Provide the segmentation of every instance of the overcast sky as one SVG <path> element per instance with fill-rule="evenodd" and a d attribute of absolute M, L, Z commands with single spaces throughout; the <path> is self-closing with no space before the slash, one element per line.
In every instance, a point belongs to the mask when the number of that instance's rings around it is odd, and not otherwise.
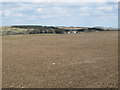
<path fill-rule="evenodd" d="M 3 23 L 0 24 L 1 25 L 5 26 L 10 25 L 26 25 L 24 24 L 31 25 L 43 25 L 62 26 L 80 26 L 86 27 L 91 26 L 91 27 L 95 26 L 114 27 L 118 27 L 118 3 L 116 2 L 58 2 L 20 2 L 3 2 L 2 5 L 2 11 L 0 11 L 0 14 L 2 14 Z"/>

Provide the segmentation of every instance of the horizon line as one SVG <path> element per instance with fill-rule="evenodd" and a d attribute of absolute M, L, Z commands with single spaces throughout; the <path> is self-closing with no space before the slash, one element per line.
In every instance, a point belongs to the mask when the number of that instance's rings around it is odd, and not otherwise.
<path fill-rule="evenodd" d="M 74 26 L 70 25 L 72 26 L 62 25 L 46 25 L 36 24 L 38 25 L 32 24 L 20 24 L 18 25 L 7 25 L 3 26 L 5 25 L 0 25 L 1 26 L 5 27 L 6 26 L 26 26 L 24 25 L 29 26 L 33 26 L 31 25 L 36 26 L 47 26 L 60 27 L 95 27 L 108 28 L 120 28 L 120 27 L 113 27 L 101 26 L 96 25 L 98 26 L 76 26 L 72 25 Z"/>

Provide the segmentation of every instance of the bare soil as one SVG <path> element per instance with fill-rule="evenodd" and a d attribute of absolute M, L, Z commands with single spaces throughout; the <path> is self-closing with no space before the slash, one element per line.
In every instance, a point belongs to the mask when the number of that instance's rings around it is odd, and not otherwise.
<path fill-rule="evenodd" d="M 118 32 L 116 31 L 110 31 L 106 32 L 104 31 L 102 32 L 94 32 L 75 34 L 51 34 L 23 35 L 3 36 L 3 44 L 2 42 L 3 47 L 2 66 L 3 70 L 2 75 L 3 73 L 2 80 L 3 88 L 57 88 L 117 88 L 118 86 L 118 36 Z"/>

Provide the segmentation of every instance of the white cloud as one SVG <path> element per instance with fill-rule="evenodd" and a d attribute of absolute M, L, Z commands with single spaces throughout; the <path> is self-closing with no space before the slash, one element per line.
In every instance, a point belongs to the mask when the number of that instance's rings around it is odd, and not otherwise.
<path fill-rule="evenodd" d="M 37 11 L 39 12 L 43 11 L 43 8 L 38 8 Z"/>
<path fill-rule="evenodd" d="M 89 16 L 89 14 L 87 13 L 82 13 L 78 15 L 82 16 Z"/>
<path fill-rule="evenodd" d="M 85 11 L 85 10 L 89 10 L 91 8 L 89 7 L 85 7 L 87 6 L 80 8 L 80 10 Z"/>
<path fill-rule="evenodd" d="M 102 11 L 98 10 L 95 10 L 94 12 L 94 16 L 95 15 L 103 16 L 107 14 L 106 13 Z M 110 14 L 109 13 L 109 15 L 110 15 Z"/>
<path fill-rule="evenodd" d="M 17 9 L 19 10 L 31 10 L 32 9 L 32 4 L 29 3 L 27 4 L 27 3 L 19 3 L 18 5 L 20 6 Z M 15 9 L 16 9 L 16 8 Z"/>
<path fill-rule="evenodd" d="M 2 2 L 119 2 L 119 0 L 5 0 Z"/>
<path fill-rule="evenodd" d="M 65 3 L 67 4 L 63 3 L 65 4 L 58 3 L 60 4 L 56 3 L 55 2 L 55 6 L 54 3 L 52 7 L 48 5 L 45 6 L 45 8 L 37 8 L 37 15 L 38 15 L 42 16 L 39 18 L 48 19 L 46 18 L 60 17 L 64 17 L 69 16 L 67 17 L 73 16 L 77 16 L 75 17 L 82 16 L 80 17 L 85 16 L 92 16 L 96 15 L 100 16 L 108 14 L 107 10 L 108 11 L 112 11 L 114 6 L 112 5 L 110 5 L 106 3 L 95 3 L 91 2 L 93 3 L 67 3 L 69 4 Z M 111 15 L 115 12 L 112 13 L 113 12 L 109 12 L 109 15 Z M 77 8 L 73 6 L 78 6 Z M 113 14 L 115 15 L 117 13 Z"/>
<path fill-rule="evenodd" d="M 9 10 L 3 10 L 2 12 L 4 16 L 9 16 L 13 13 Z"/>
<path fill-rule="evenodd" d="M 14 16 L 22 17 L 25 16 L 24 14 L 20 13 L 15 13 Z"/>
<path fill-rule="evenodd" d="M 39 17 L 34 15 L 30 15 L 32 16 L 26 17 L 26 20 L 38 20 Z"/>
<path fill-rule="evenodd" d="M 2 14 L 2 11 L 0 11 L 0 14 Z"/>
<path fill-rule="evenodd" d="M 107 7 L 99 7 L 96 9 L 101 10 L 108 10 L 106 11 L 110 10 L 108 11 L 113 10 L 113 7 L 110 7 L 106 6 Z"/>
<path fill-rule="evenodd" d="M 0 11 L 0 15 L 2 12 L 3 16 L 11 17 L 12 16 L 22 17 L 26 15 L 22 13 L 18 13 L 13 10 L 6 10 L 8 9 L 4 10 L 1 12 Z"/>

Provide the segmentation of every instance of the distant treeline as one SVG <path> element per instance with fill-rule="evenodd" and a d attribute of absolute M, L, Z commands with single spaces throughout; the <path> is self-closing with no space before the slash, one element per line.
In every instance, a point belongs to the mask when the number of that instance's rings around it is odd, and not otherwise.
<path fill-rule="evenodd" d="M 50 26 L 52 27 L 42 26 L 29 26 L 25 25 L 27 26 L 11 26 L 11 27 L 4 30 L 2 30 L 2 35 L 11 35 L 24 34 L 40 34 L 45 33 L 43 34 L 48 33 L 52 33 L 50 34 L 55 33 L 61 34 L 65 32 L 64 31 L 63 29 L 56 28 L 58 27 L 54 27 Z"/>
<path fill-rule="evenodd" d="M 88 32 L 97 31 L 105 31 L 105 29 L 99 27 L 98 29 L 98 27 L 90 28 L 76 28 L 78 29 L 75 28 L 71 29 L 67 28 L 69 29 L 64 29 L 64 26 L 62 29 L 58 27 L 48 26 L 43 26 L 29 25 L 18 25 L 16 26 L 12 26 L 8 28 L 7 28 L 4 30 L 2 30 L 2 35 L 10 35 L 25 34 L 40 34 L 45 33 L 49 33 L 53 34 L 51 33 L 57 34 L 72 33 Z"/>

